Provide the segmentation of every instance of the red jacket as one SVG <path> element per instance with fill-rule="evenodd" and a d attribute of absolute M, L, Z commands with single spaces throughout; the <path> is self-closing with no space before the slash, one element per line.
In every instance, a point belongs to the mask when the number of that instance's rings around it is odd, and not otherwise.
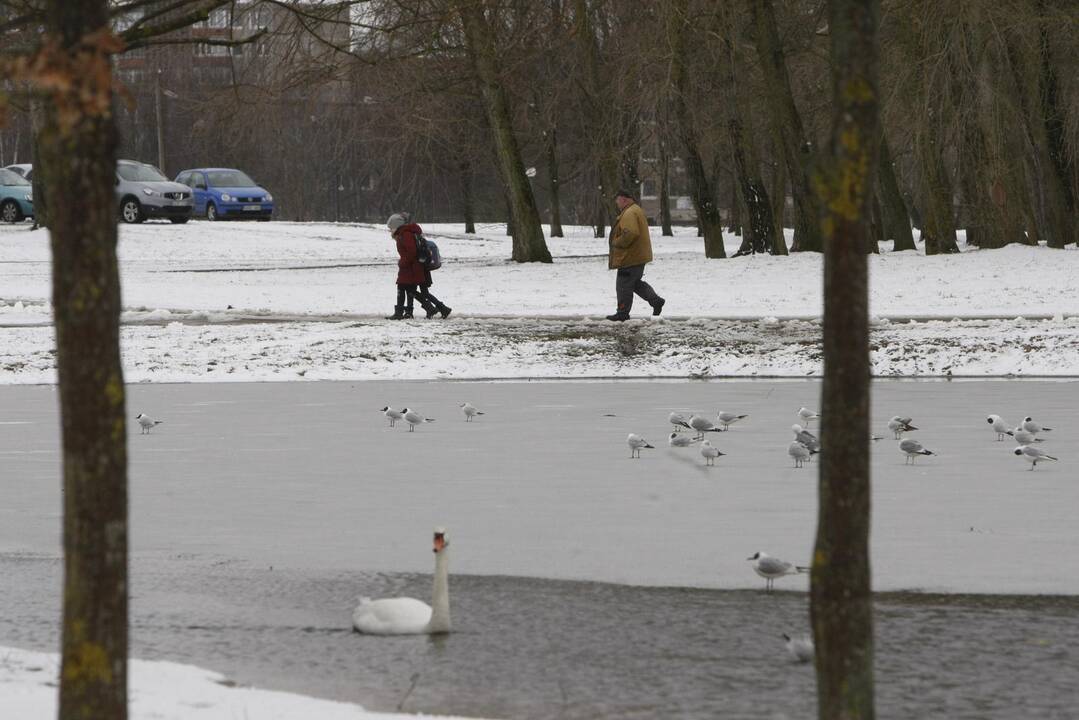
<path fill-rule="evenodd" d="M 412 223 L 400 227 L 394 234 L 399 255 L 397 285 L 431 285 L 430 273 L 417 258 L 417 248 L 416 235 L 423 233 L 419 225 Z"/>

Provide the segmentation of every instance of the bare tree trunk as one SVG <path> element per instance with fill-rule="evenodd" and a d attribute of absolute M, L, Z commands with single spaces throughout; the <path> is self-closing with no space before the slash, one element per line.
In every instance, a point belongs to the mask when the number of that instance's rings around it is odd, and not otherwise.
<path fill-rule="evenodd" d="M 915 141 L 920 178 L 922 225 L 922 238 L 926 255 L 959 253 L 953 210 L 953 192 L 942 157 L 943 150 L 937 136 L 940 131 L 935 118 L 924 116 L 919 119 L 920 132 Z"/>
<path fill-rule="evenodd" d="M 483 0 L 458 0 L 457 8 L 462 24 L 469 54 L 481 88 L 487 119 L 494 136 L 499 168 L 509 196 L 513 221 L 513 244 L 512 259 L 518 262 L 553 262 L 543 232 L 533 193 L 522 160 L 513 126 L 508 97 L 499 77 L 498 56 L 491 30 L 484 16 Z"/>
<path fill-rule="evenodd" d="M 825 260 L 823 341 L 822 436 L 825 440 L 819 471 L 819 516 L 811 579 L 811 617 L 815 638 L 819 717 L 823 720 L 870 720 L 874 719 L 873 626 L 869 545 L 870 515 L 870 455 L 869 448 L 870 378 L 868 310 L 868 262 L 865 248 L 878 154 L 878 0 L 829 0 L 833 105 L 830 165 L 817 184 L 822 197 Z"/>
<path fill-rule="evenodd" d="M 557 131 L 554 127 L 547 134 L 547 152 L 550 213 L 550 237 L 565 237 L 561 221 L 559 168 L 557 144 Z"/>
<path fill-rule="evenodd" d="M 574 0 L 574 31 L 583 80 L 586 132 L 596 156 L 601 207 L 608 221 L 613 223 L 616 216 L 615 194 L 618 190 L 620 181 L 619 158 L 615 140 L 618 129 L 612 128 L 608 118 L 612 104 L 606 99 L 607 84 L 601 76 L 600 60 L 595 31 L 591 21 L 587 0 Z"/>
<path fill-rule="evenodd" d="M 788 167 L 790 182 L 795 208 L 795 230 L 792 251 L 822 251 L 823 247 L 819 224 L 820 210 L 810 182 L 814 151 L 805 133 L 801 117 L 794 101 L 782 46 L 777 29 L 772 0 L 746 0 L 754 30 L 754 38 L 766 88 L 765 97 L 776 133 L 781 138 L 784 157 Z"/>
<path fill-rule="evenodd" d="M 786 204 L 786 189 L 787 179 L 786 166 L 782 159 L 778 159 L 772 162 L 772 190 L 771 194 L 773 218 L 775 226 L 775 239 L 772 254 L 777 255 L 788 255 L 788 251 L 785 238 L 784 227 L 784 220 Z"/>
<path fill-rule="evenodd" d="M 48 199 L 46 195 L 45 182 L 47 174 L 47 168 L 40 162 L 41 150 L 39 143 L 40 135 L 44 122 L 45 110 L 43 101 L 35 95 L 31 97 L 29 105 L 32 138 L 31 143 L 31 162 L 37 169 L 33 174 L 31 191 L 33 196 L 34 206 L 34 218 L 33 229 L 49 226 L 48 219 Z"/>
<path fill-rule="evenodd" d="M 728 226 L 728 232 L 738 236 L 742 235 L 741 218 L 741 207 L 742 203 L 740 197 L 739 188 L 736 176 L 732 172 L 731 177 L 731 191 L 730 210 Z"/>
<path fill-rule="evenodd" d="M 473 189 L 473 175 L 471 163 L 467 161 L 460 164 L 462 192 L 462 210 L 464 218 L 466 234 L 476 234 Z"/>
<path fill-rule="evenodd" d="M 886 239 L 893 239 L 893 251 L 914 250 L 915 246 L 908 210 L 900 192 L 886 135 L 882 132 L 880 143 L 880 152 L 878 178 L 882 206 L 883 220 Z"/>
<path fill-rule="evenodd" d="M 659 141 L 659 189 L 660 219 L 662 230 L 662 236 L 673 236 L 670 206 L 669 183 L 670 157 L 666 142 L 662 137 Z"/>
<path fill-rule="evenodd" d="M 723 241 L 722 223 L 715 197 L 715 193 L 700 152 L 687 100 L 686 43 L 686 34 L 689 28 L 688 6 L 685 0 L 672 4 L 673 32 L 671 67 L 672 102 L 683 148 L 685 164 L 691 187 L 700 230 L 703 236 L 706 258 L 726 258 Z"/>
<path fill-rule="evenodd" d="M 116 252 L 115 152 L 117 137 L 111 106 L 111 53 L 119 49 L 101 32 L 110 26 L 107 0 L 48 0 L 46 36 L 60 42 L 54 66 L 66 88 L 51 93 L 39 139 L 39 159 L 45 170 L 50 218 L 53 293 L 62 434 L 64 490 L 64 572 L 62 662 L 59 697 L 59 718 L 124 720 L 127 716 L 128 591 L 127 587 L 128 518 L 125 390 L 119 347 L 120 284 Z"/>

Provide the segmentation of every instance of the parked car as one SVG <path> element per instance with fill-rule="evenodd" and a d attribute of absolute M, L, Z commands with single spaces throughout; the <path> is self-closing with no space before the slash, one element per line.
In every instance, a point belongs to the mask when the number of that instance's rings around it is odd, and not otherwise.
<path fill-rule="evenodd" d="M 194 213 L 212 221 L 237 218 L 253 218 L 261 220 L 270 220 L 274 209 L 273 196 L 241 170 L 227 168 L 199 168 L 181 171 L 175 181 L 191 188 L 194 198 Z"/>
<path fill-rule="evenodd" d="M 12 164 L 3 169 L 11 170 L 27 180 L 32 180 L 33 164 Z"/>
<path fill-rule="evenodd" d="M 191 190 L 187 186 L 170 181 L 155 166 L 130 160 L 118 160 L 116 174 L 116 195 L 119 205 L 120 219 L 126 223 L 140 223 L 149 218 L 167 218 L 174 223 L 185 223 L 190 219 L 193 207 Z"/>
<path fill-rule="evenodd" d="M 14 171 L 2 167 L 0 171 L 0 221 L 7 223 L 15 223 L 33 215 L 33 200 L 31 183 Z"/>

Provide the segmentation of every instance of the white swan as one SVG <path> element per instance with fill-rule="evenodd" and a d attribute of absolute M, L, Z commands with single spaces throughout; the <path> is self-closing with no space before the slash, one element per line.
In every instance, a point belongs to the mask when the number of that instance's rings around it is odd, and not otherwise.
<path fill-rule="evenodd" d="M 434 532 L 433 549 L 436 558 L 432 602 L 430 606 L 419 600 L 405 597 L 374 600 L 361 597 L 360 604 L 353 612 L 353 626 L 356 631 L 368 634 L 386 635 L 447 633 L 451 631 L 448 577 L 448 542 L 445 529 L 436 528 Z"/>

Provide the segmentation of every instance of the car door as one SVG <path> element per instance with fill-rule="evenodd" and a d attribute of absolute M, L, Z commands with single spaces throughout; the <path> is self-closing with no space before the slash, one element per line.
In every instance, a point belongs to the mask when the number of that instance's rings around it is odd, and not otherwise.
<path fill-rule="evenodd" d="M 205 213 L 208 194 L 206 179 L 205 174 L 201 172 L 193 172 L 191 175 L 191 184 L 194 202 L 194 213 L 201 215 Z"/>

